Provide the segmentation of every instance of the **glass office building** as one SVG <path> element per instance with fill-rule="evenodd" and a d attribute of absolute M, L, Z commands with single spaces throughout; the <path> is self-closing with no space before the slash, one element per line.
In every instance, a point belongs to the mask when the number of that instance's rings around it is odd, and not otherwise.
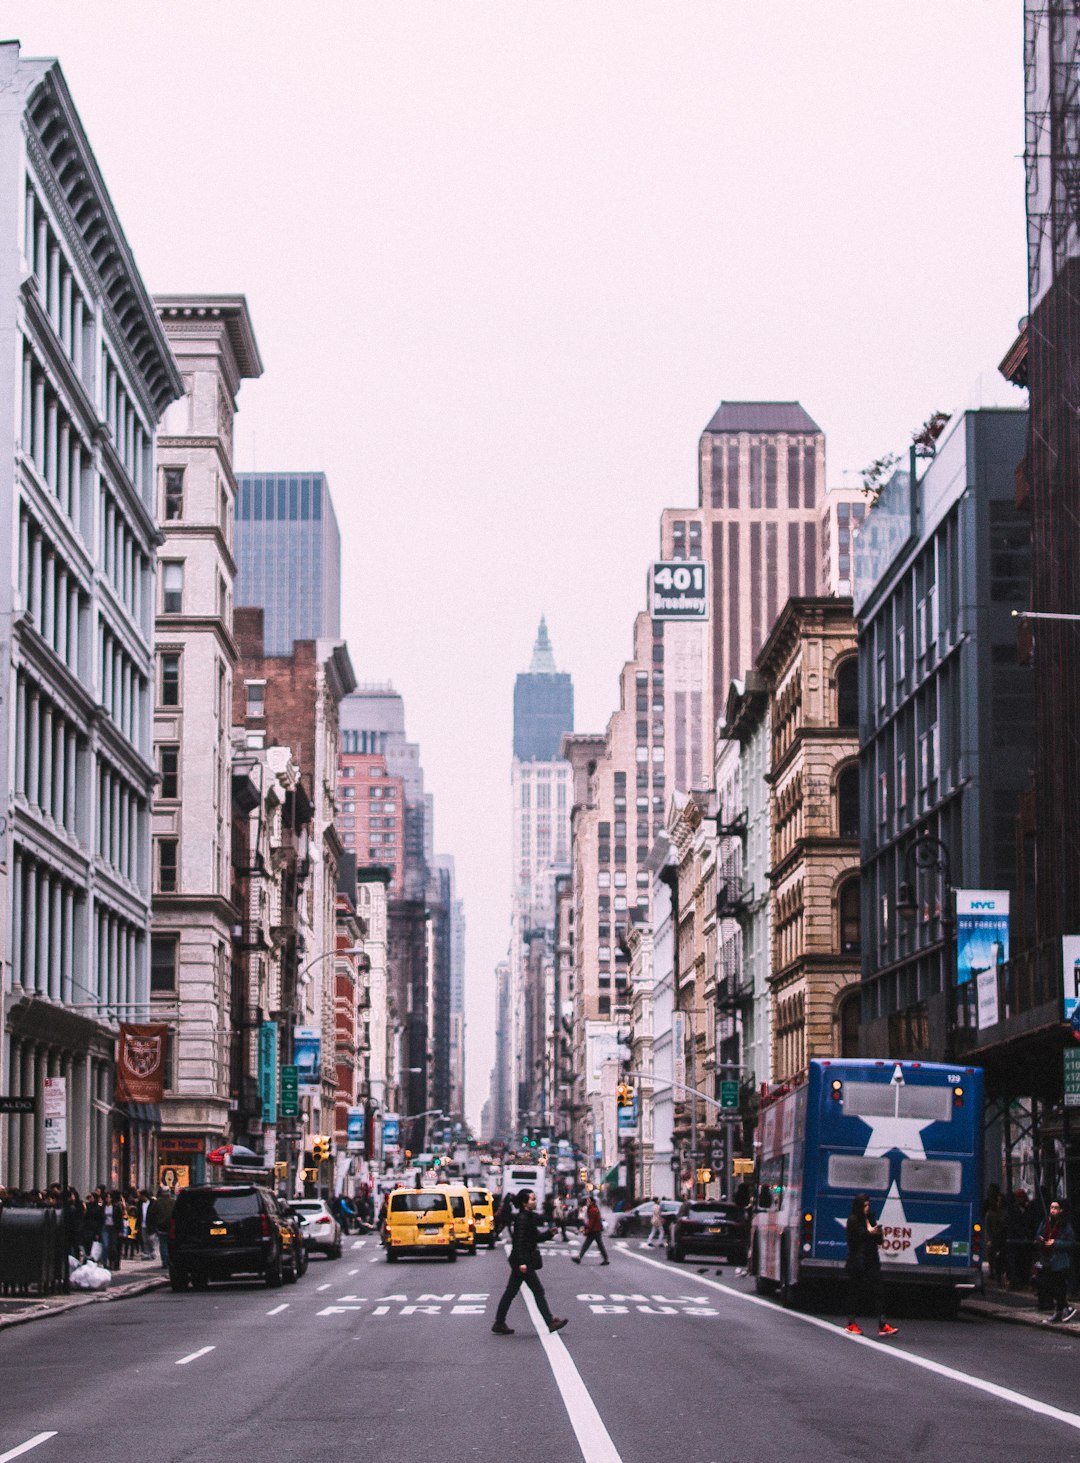
<path fill-rule="evenodd" d="M 318 472 L 302 473 L 239 473 L 235 536 L 237 567 L 236 605 L 263 608 L 265 652 L 270 655 L 290 655 L 294 640 L 340 639 L 340 535 L 325 475 Z"/>

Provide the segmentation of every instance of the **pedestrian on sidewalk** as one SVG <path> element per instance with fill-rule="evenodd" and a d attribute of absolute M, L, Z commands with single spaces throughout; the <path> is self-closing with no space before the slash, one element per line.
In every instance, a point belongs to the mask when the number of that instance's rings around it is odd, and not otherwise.
<path fill-rule="evenodd" d="M 157 1237 L 161 1266 L 168 1270 L 169 1258 L 168 1233 L 176 1200 L 175 1191 L 165 1186 L 160 1186 L 157 1194 L 150 1206 L 147 1216 L 149 1226 Z"/>
<path fill-rule="evenodd" d="M 868 1196 L 860 1193 L 854 1200 L 846 1226 L 847 1247 L 848 1307 L 849 1318 L 846 1330 L 855 1336 L 864 1334 L 856 1319 L 863 1297 L 869 1296 L 872 1308 L 879 1316 L 878 1337 L 897 1335 L 898 1329 L 887 1321 L 884 1306 L 884 1291 L 879 1250 L 885 1238 L 872 1213 Z"/>
<path fill-rule="evenodd" d="M 580 1264 L 585 1254 L 593 1243 L 597 1244 L 602 1260 L 602 1265 L 607 1266 L 609 1262 L 603 1241 L 603 1222 L 599 1208 L 594 1195 L 590 1194 L 588 1199 L 584 1227 L 585 1239 L 578 1255 L 572 1257 L 573 1263 Z"/>
<path fill-rule="evenodd" d="M 142 1248 L 142 1258 L 148 1260 L 152 1258 L 155 1237 L 149 1222 L 149 1213 L 152 1203 L 148 1190 L 144 1188 L 139 1191 L 139 1207 L 140 1229 Z"/>
<path fill-rule="evenodd" d="M 567 1222 L 567 1208 L 564 1197 L 560 1194 L 555 1197 L 553 1221 L 554 1226 L 560 1229 L 562 1241 L 566 1244 L 567 1240 L 566 1226 Z"/>
<path fill-rule="evenodd" d="M 102 1234 L 104 1218 L 104 1210 L 97 1190 L 87 1194 L 83 1209 L 80 1233 L 80 1245 L 84 1259 L 95 1259 L 100 1262 L 104 1253 L 102 1246 Z M 99 1251 L 94 1255 L 95 1244 Z"/>
<path fill-rule="evenodd" d="M 1040 1270 L 1040 1290 L 1053 1305 L 1053 1313 L 1043 1324 L 1067 1323 L 1077 1315 L 1076 1309 L 1067 1304 L 1067 1291 L 1076 1239 L 1074 1231 L 1066 1216 L 1061 1202 L 1055 1199 L 1051 1203 L 1048 1217 L 1039 1227 L 1035 1238 L 1036 1263 Z"/>
<path fill-rule="evenodd" d="M 518 1192 L 516 1200 L 518 1213 L 513 1222 L 510 1260 L 510 1276 L 498 1305 L 492 1332 L 498 1335 L 511 1335 L 514 1331 L 506 1325 L 508 1310 L 523 1283 L 533 1292 L 540 1313 L 551 1333 L 564 1328 L 568 1320 L 554 1317 L 548 1305 L 545 1293 L 538 1275 L 543 1260 L 538 1245 L 552 1237 L 554 1228 L 541 1232 L 536 1211 L 536 1196 L 534 1191 L 523 1189 Z"/>
<path fill-rule="evenodd" d="M 648 1247 L 663 1247 L 664 1243 L 662 1206 L 659 1198 L 654 1195 L 650 1216 L 650 1231 L 646 1242 Z"/>

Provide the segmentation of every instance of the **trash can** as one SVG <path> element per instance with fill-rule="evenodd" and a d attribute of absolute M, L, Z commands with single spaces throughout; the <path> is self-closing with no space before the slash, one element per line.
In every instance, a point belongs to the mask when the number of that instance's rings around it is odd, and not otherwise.
<path fill-rule="evenodd" d="M 9 1296 L 30 1295 L 43 1296 L 67 1289 L 67 1266 L 63 1233 L 57 1212 L 52 1209 L 15 1208 L 5 1207 L 0 1214 L 0 1294 Z"/>

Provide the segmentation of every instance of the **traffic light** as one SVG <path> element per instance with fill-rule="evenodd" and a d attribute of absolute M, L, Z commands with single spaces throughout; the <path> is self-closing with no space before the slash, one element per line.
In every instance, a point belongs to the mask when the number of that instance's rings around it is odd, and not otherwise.
<path fill-rule="evenodd" d="M 404 1155 L 407 1164 L 412 1158 L 412 1150 L 406 1149 Z"/>
<path fill-rule="evenodd" d="M 331 1156 L 331 1142 L 328 1136 L 323 1135 L 313 1138 L 312 1151 L 313 1157 L 316 1164 L 329 1160 Z"/>
<path fill-rule="evenodd" d="M 632 1106 L 633 1100 L 633 1092 L 629 1083 L 619 1083 L 617 1089 L 617 1106 L 620 1108 Z"/>
<path fill-rule="evenodd" d="M 304 1182 L 313 1184 L 317 1182 L 318 1178 L 318 1169 L 315 1167 L 305 1167 L 302 1171 L 302 1177 Z"/>

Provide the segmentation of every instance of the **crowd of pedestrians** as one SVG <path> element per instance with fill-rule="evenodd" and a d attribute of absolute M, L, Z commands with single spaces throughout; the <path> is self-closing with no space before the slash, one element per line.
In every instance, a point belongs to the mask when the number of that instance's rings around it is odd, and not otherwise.
<path fill-rule="evenodd" d="M 125 1260 L 150 1259 L 156 1254 L 165 1267 L 168 1262 L 168 1230 L 175 1199 L 173 1191 L 163 1188 L 153 1198 L 148 1190 L 131 1188 L 124 1192 L 101 1185 L 82 1196 L 75 1188 L 54 1184 L 46 1189 L 17 1190 L 0 1187 L 0 1213 L 6 1208 L 45 1208 L 57 1210 L 66 1239 L 67 1252 L 78 1263 L 91 1260 L 114 1272 L 120 1270 Z"/>

